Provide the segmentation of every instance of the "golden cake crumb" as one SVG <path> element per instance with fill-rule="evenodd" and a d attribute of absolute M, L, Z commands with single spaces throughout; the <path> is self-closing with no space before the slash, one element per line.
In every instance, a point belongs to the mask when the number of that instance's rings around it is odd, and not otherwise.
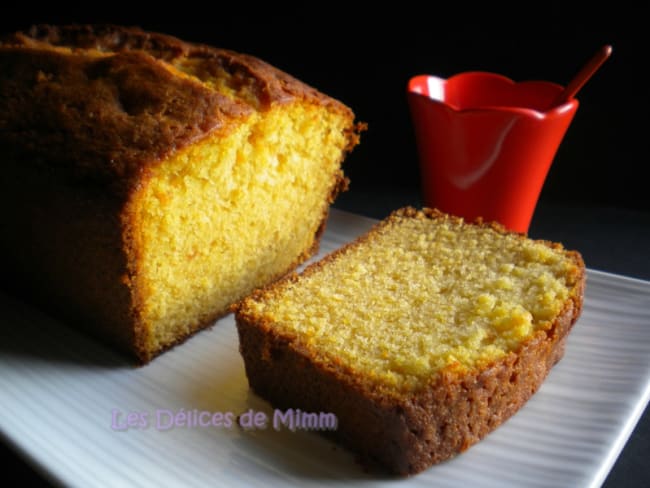
<path fill-rule="evenodd" d="M 372 375 L 375 380 L 402 390 L 420 389 L 434 373 L 451 364 L 465 368 L 481 367 L 515 350 L 536 331 L 548 329 L 552 318 L 560 312 L 573 284 L 569 280 L 577 275 L 577 267 L 561 250 L 512 234 L 505 234 L 489 227 L 469 226 L 457 220 L 402 219 L 374 234 L 361 246 L 352 247 L 325 266 L 295 282 L 288 282 L 269 299 L 246 302 L 249 313 L 267 318 L 279 333 L 308 339 L 310 350 L 319 351 L 324 361 L 336 359 L 360 375 Z"/>

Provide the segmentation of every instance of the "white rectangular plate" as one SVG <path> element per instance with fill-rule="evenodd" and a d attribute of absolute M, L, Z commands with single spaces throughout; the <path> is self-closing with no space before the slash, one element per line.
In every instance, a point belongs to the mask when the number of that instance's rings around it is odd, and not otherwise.
<path fill-rule="evenodd" d="M 230 428 L 178 426 L 166 429 L 170 411 L 232 412 L 233 417 L 251 409 L 273 415 L 272 408 L 249 391 L 232 315 L 143 367 L 134 367 L 106 348 L 13 299 L 0 295 L 3 318 L 0 327 L 0 434 L 55 481 L 74 487 L 127 486 L 131 487 L 188 486 L 232 487 L 313 486 L 393 486 L 596 487 L 603 481 L 643 411 L 650 397 L 650 282 L 589 270 L 584 312 L 570 335 L 564 359 L 555 367 L 538 393 L 509 421 L 465 453 L 409 479 L 380 478 L 365 472 L 355 461 L 353 455 L 312 432 L 268 429 L 245 431 L 236 426 Z M 365 232 L 375 221 L 333 209 L 321 247 L 321 256 Z M 126 420 L 126 412 L 136 412 L 134 419 L 148 425 L 145 429 L 115 430 L 112 425 L 113 412 L 119 413 L 120 427 Z M 156 426 L 158 416 L 164 425 Z"/>

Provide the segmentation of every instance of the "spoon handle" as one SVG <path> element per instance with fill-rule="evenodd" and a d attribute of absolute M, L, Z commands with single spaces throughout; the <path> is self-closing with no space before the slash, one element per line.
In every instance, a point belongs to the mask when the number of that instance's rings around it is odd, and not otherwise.
<path fill-rule="evenodd" d="M 573 98 L 576 94 L 600 67 L 611 54 L 612 50 L 612 45 L 605 45 L 598 51 L 595 54 L 583 67 L 560 94 L 556 100 L 555 106 L 563 104 Z"/>

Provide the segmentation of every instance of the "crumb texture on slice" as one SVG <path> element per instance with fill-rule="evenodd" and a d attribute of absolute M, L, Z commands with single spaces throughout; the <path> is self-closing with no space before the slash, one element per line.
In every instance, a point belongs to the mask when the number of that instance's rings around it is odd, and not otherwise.
<path fill-rule="evenodd" d="M 420 390 L 439 372 L 445 369 L 459 372 L 485 367 L 514 351 L 539 331 L 548 331 L 570 297 L 582 275 L 580 261 L 560 246 L 528 239 L 490 225 L 467 225 L 460 220 L 435 213 L 416 213 L 410 210 L 395 214 L 364 239 L 312 268 L 303 275 L 245 301 L 239 313 L 247 319 L 266 324 L 274 335 L 285 337 L 318 363 L 334 365 L 375 384 L 402 392 Z"/>
<path fill-rule="evenodd" d="M 135 286 L 142 299 L 141 317 L 147 332 L 147 348 L 157 350 L 173 343 L 179 335 L 185 335 L 215 317 L 215 311 L 224 314 L 230 305 L 252 291 L 256 287 L 278 277 L 309 256 L 317 243 L 318 231 L 327 213 L 332 193 L 342 179 L 339 168 L 341 156 L 347 143 L 345 132 L 346 120 L 313 105 L 291 103 L 253 115 L 225 136 L 218 135 L 184 150 L 168 162 L 153 169 L 149 182 L 135 201 L 139 219 L 134 236 L 139 240 L 140 260 Z"/>

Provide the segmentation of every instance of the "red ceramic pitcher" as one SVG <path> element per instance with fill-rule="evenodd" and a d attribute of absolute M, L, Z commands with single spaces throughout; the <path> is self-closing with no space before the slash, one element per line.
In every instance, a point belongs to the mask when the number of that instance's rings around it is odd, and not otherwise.
<path fill-rule="evenodd" d="M 542 81 L 529 81 L 517 83 L 501 75 L 484 72 L 467 72 L 452 77 L 446 80 L 427 75 L 416 76 L 409 81 L 407 93 L 419 152 L 425 205 L 472 220 L 479 217 L 489 221 L 496 221 L 517 232 L 527 232 L 540 193 L 552 161 L 578 107 L 576 98 L 559 105 L 553 103 L 564 88 L 558 84 Z"/>

